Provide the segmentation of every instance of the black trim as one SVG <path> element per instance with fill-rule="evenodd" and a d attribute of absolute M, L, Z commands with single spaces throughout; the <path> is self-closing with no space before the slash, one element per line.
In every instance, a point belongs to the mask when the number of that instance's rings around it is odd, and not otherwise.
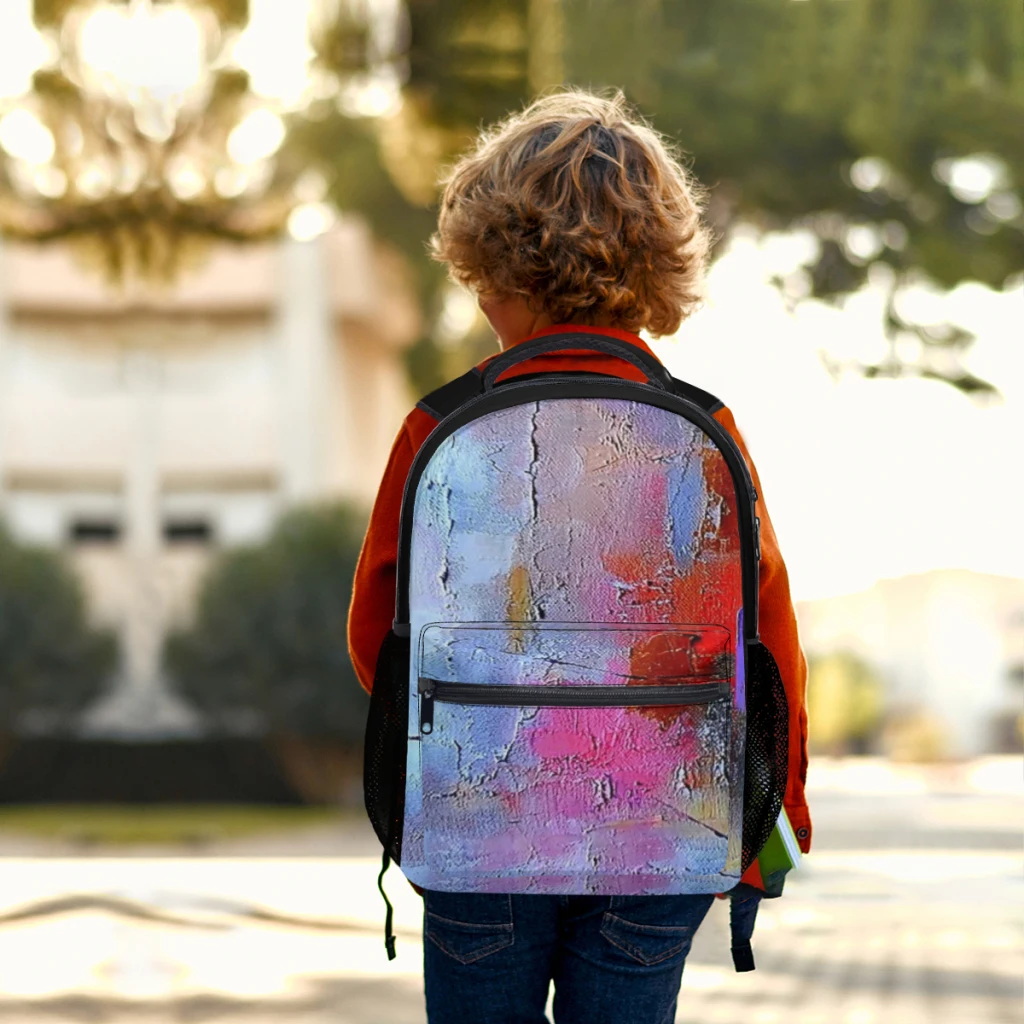
<path fill-rule="evenodd" d="M 433 730 L 434 700 L 462 705 L 479 706 L 588 708 L 603 707 L 688 706 L 704 705 L 731 698 L 731 687 L 728 680 L 716 680 L 699 683 L 631 686 L 627 685 L 499 685 L 443 681 L 421 676 L 417 682 L 420 701 L 420 732 L 429 735 Z"/>
<path fill-rule="evenodd" d="M 617 375 L 592 371 L 578 370 L 564 371 L 553 371 L 549 370 L 519 374 L 495 384 L 495 388 L 502 388 L 513 383 L 522 383 L 528 381 L 542 379 L 549 379 L 553 376 L 571 378 L 585 378 L 611 380 L 619 380 L 626 379 Z"/>
<path fill-rule="evenodd" d="M 440 422 L 467 402 L 479 396 L 483 389 L 484 373 L 475 367 L 459 377 L 452 380 L 425 396 L 417 403 L 417 407 Z M 678 378 L 669 376 L 672 386 L 676 394 L 712 414 L 724 408 L 724 403 L 714 395 Z M 559 376 L 602 377 L 612 379 L 624 379 L 614 375 L 597 373 L 593 371 L 577 370 L 573 371 L 541 371 L 518 375 L 493 386 L 501 387 L 513 382 L 520 383 L 524 381 L 549 376 L 555 373 Z M 527 358 L 535 358 L 543 353 L 534 352 Z M 559 335 L 551 337 L 577 337 L 580 335 Z M 621 357 L 617 352 L 611 353 L 617 358 Z"/>
<path fill-rule="evenodd" d="M 445 418 L 467 402 L 481 394 L 482 374 L 476 367 L 428 394 L 417 403 L 417 407 L 439 421 Z"/>
<path fill-rule="evenodd" d="M 484 369 L 482 382 L 484 390 L 490 390 L 496 386 L 498 376 L 520 363 L 544 354 L 560 351 L 591 350 L 625 361 L 639 369 L 645 374 L 650 385 L 666 390 L 672 390 L 672 378 L 662 363 L 655 357 L 634 344 L 612 336 L 574 332 L 569 332 L 543 336 L 522 342 L 506 350 L 490 361 Z"/>
<path fill-rule="evenodd" d="M 419 677 L 419 694 L 431 694 L 436 700 L 469 705 L 584 707 L 679 705 L 703 704 L 731 697 L 731 688 L 728 680 L 716 680 L 699 683 L 692 683 L 634 686 L 630 685 L 540 685 L 523 684 L 511 685 L 477 684 L 437 680 L 430 677 Z"/>
<path fill-rule="evenodd" d="M 609 398 L 642 402 L 677 413 L 700 427 L 716 444 L 728 464 L 736 492 L 741 556 L 745 636 L 750 640 L 758 640 L 758 560 L 755 545 L 755 491 L 743 456 L 730 434 L 701 405 L 657 388 L 627 380 L 598 378 L 586 379 L 550 374 L 543 380 L 507 384 L 481 395 L 457 409 L 434 429 L 414 457 L 405 485 L 401 510 L 397 565 L 395 622 L 403 626 L 409 622 L 409 564 L 415 494 L 423 471 L 442 442 L 462 425 L 490 412 L 544 399 L 567 398 Z"/>
<path fill-rule="evenodd" d="M 391 861 L 389 852 L 385 849 L 382 859 L 382 865 L 377 880 L 377 886 L 386 906 L 385 925 L 385 944 L 388 961 L 396 959 L 395 940 L 393 929 L 393 907 L 384 889 L 383 880 Z"/>
<path fill-rule="evenodd" d="M 706 412 L 712 415 L 724 407 L 724 403 L 712 394 L 673 376 L 672 381 L 675 392 L 681 397 L 701 407 Z"/>
<path fill-rule="evenodd" d="M 470 401 L 481 394 L 481 373 L 475 368 L 466 374 L 452 381 L 426 396 L 417 403 L 417 407 L 440 422 Z M 516 375 L 505 381 L 498 382 L 494 387 L 501 388 L 509 384 L 558 376 L 584 377 L 617 380 L 624 379 L 613 374 L 599 373 L 592 371 L 574 370 L 572 371 L 542 371 Z"/>
<path fill-rule="evenodd" d="M 754 971 L 756 968 L 750 941 L 743 941 L 731 946 L 731 952 L 735 970 L 738 973 Z"/>

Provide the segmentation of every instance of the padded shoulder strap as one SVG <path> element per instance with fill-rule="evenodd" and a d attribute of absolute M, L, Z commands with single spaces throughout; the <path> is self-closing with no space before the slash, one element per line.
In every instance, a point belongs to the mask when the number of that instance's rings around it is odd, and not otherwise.
<path fill-rule="evenodd" d="M 481 390 L 482 376 L 479 370 L 475 368 L 440 387 L 426 396 L 417 403 L 417 407 L 440 422 L 468 401 L 478 395 Z"/>
<path fill-rule="evenodd" d="M 478 369 L 473 369 L 433 391 L 418 402 L 416 406 L 440 422 L 468 401 L 481 393 L 482 375 Z M 713 414 L 725 405 L 715 396 L 682 380 L 672 377 L 674 391 L 681 397 L 697 405 L 709 414 Z"/>
<path fill-rule="evenodd" d="M 672 381 L 673 387 L 677 395 L 697 405 L 709 414 L 713 414 L 724 407 L 724 403 L 712 394 L 673 376 Z"/>

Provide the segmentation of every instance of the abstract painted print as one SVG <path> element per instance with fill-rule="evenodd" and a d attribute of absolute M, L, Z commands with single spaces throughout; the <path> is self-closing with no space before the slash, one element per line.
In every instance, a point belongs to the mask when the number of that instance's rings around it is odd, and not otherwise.
<path fill-rule="evenodd" d="M 412 637 L 408 763 L 402 869 L 423 887 L 462 891 L 632 894 L 724 891 L 739 873 L 742 794 L 741 564 L 734 484 L 722 454 L 700 428 L 675 412 L 623 399 L 547 399 L 483 415 L 451 433 L 432 456 L 418 485 L 414 511 L 410 582 Z M 500 704 L 446 698 L 432 701 L 432 730 L 421 731 L 421 678 L 461 694 L 452 684 L 506 688 Z M 549 706 L 535 688 L 578 689 L 596 706 Z M 651 687 L 673 687 L 672 704 L 642 704 Z"/>

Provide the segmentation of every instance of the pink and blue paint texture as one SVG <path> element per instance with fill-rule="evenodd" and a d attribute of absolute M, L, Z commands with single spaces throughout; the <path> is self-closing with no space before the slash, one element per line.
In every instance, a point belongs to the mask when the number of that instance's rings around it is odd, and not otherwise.
<path fill-rule="evenodd" d="M 550 400 L 490 413 L 456 430 L 436 450 L 419 483 L 414 513 L 410 590 L 414 646 L 410 678 L 410 730 L 402 866 L 408 878 L 424 887 L 460 891 L 633 894 L 724 891 L 739 874 L 743 717 L 740 657 L 741 572 L 734 486 L 724 459 L 700 428 L 674 413 L 630 400 Z M 486 685 L 641 686 L 728 682 L 734 699 L 694 705 L 590 707 L 508 707 L 435 702 L 433 732 L 420 736 L 418 677 Z"/>

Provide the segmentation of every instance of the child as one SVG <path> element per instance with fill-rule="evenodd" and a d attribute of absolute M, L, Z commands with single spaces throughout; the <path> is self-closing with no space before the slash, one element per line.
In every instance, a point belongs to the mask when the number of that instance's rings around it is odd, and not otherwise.
<path fill-rule="evenodd" d="M 456 280 L 474 291 L 502 350 L 543 335 L 584 330 L 618 339 L 652 355 L 636 331 L 669 336 L 698 304 L 710 235 L 700 220 L 701 194 L 661 137 L 628 110 L 620 94 L 606 99 L 573 90 L 544 98 L 482 136 L 476 148 L 453 168 L 443 198 L 434 253 Z M 558 1024 L 667 1024 L 673 1020 L 683 967 L 693 934 L 712 904 L 711 895 L 607 896 L 503 895 L 426 891 L 425 898 L 425 982 L 428 1017 L 433 1024 L 540 1024 L 551 980 L 555 985 L 554 1013 Z M 414 456 L 438 422 L 419 407 L 406 418 L 385 471 L 356 573 L 349 625 L 350 654 L 363 686 L 371 689 L 376 658 L 394 614 L 400 507 L 404 485 Z M 789 777 L 785 806 L 802 847 L 809 848 L 810 824 L 803 791 L 806 761 L 805 664 L 798 642 L 786 571 L 763 499 L 756 501 L 761 526 L 760 633 L 777 660 L 787 693 L 790 717 Z M 539 355 L 512 368 L 507 375 L 586 372 L 643 381 L 641 370 L 609 354 L 569 351 Z M 723 407 L 713 414 L 746 456 L 758 495 L 762 490 L 730 412 Z"/>

